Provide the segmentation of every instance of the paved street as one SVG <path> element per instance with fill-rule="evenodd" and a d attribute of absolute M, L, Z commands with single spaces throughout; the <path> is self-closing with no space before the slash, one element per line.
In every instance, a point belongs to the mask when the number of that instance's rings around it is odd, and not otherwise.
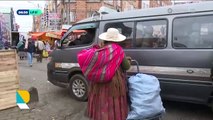
<path fill-rule="evenodd" d="M 46 68 L 47 60 L 44 60 L 43 63 L 34 63 L 33 67 L 28 67 L 25 60 L 23 61 L 19 61 L 20 77 L 20 89 L 28 89 L 33 86 L 38 89 L 39 97 L 39 101 L 37 104 L 29 106 L 32 108 L 29 110 L 21 110 L 17 107 L 1 111 L 0 112 L 0 120 L 88 120 L 84 115 L 86 107 L 86 102 L 79 102 L 71 98 L 67 89 L 63 89 L 55 86 L 48 82 L 46 74 Z M 172 102 L 164 102 L 167 113 L 164 117 L 164 120 L 213 120 L 213 115 L 210 108 L 200 105 Z"/>
<path fill-rule="evenodd" d="M 78 102 L 74 100 L 71 98 L 67 89 L 63 89 L 55 86 L 48 82 L 47 83 L 46 66 L 47 60 L 44 60 L 44 63 L 35 63 L 32 67 L 28 67 L 27 62 L 28 61 L 21 61 L 19 62 L 20 76 L 20 88 L 28 90 L 29 88 L 33 86 L 37 88 L 38 89 L 39 97 L 39 101 L 40 102 L 35 105 L 31 106 L 31 110 L 23 110 L 21 111 L 18 107 L 1 111 L 0 112 L 0 119 L 3 120 L 28 120 L 32 119 L 39 120 L 87 120 L 83 115 L 85 111 L 86 103 L 82 102 Z"/>

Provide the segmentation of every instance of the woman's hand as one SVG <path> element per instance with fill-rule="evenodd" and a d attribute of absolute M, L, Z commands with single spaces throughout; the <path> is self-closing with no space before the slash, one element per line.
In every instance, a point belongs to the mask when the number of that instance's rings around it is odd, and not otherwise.
<path fill-rule="evenodd" d="M 130 56 L 126 56 L 126 58 L 128 61 L 131 66 L 131 64 L 132 58 Z"/>
<path fill-rule="evenodd" d="M 127 60 L 131 61 L 133 59 L 129 56 L 125 57 L 127 58 Z"/>

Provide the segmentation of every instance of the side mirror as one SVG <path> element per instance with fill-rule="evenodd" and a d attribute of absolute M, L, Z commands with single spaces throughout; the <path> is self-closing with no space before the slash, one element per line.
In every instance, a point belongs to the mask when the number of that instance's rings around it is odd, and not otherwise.
<path fill-rule="evenodd" d="M 61 49 L 62 45 L 61 41 L 56 41 L 54 42 L 55 48 L 56 49 Z"/>
<path fill-rule="evenodd" d="M 61 45 L 56 48 L 58 49 L 62 49 L 66 48 L 62 45 Z"/>
<path fill-rule="evenodd" d="M 59 44 L 55 47 L 58 49 L 62 49 L 62 45 L 60 44 Z"/>

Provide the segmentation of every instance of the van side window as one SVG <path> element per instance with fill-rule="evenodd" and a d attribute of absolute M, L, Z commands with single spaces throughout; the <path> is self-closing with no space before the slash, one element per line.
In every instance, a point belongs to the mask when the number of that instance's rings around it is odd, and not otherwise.
<path fill-rule="evenodd" d="M 79 46 L 91 44 L 93 42 L 95 35 L 96 28 L 95 30 L 95 28 L 91 28 L 89 29 L 73 30 L 73 31 L 69 33 L 69 34 L 65 39 L 62 44 L 64 44 L 62 45 L 68 47 L 71 46 Z"/>
<path fill-rule="evenodd" d="M 96 29 L 99 25 L 99 23 L 95 22 L 93 23 L 78 24 L 73 26 L 72 26 L 64 36 L 64 38 L 62 38 L 61 43 L 62 47 L 75 47 L 88 45 L 92 44 L 95 38 L 96 30 Z"/>
<path fill-rule="evenodd" d="M 178 18 L 174 19 L 173 26 L 173 47 L 176 48 L 213 48 L 213 15 L 209 16 L 200 16 L 192 17 Z"/>
<path fill-rule="evenodd" d="M 154 20 L 150 21 L 147 21 L 137 22 L 136 29 L 136 47 L 145 48 L 165 48 L 167 44 L 167 21 L 165 20 Z"/>
<path fill-rule="evenodd" d="M 106 32 L 108 28 L 115 28 L 119 30 L 121 34 L 124 34 L 122 35 L 126 36 L 126 40 L 122 42 L 119 42 L 120 45 L 124 48 L 132 48 L 133 46 L 132 39 L 133 41 L 133 31 L 134 23 L 132 22 L 118 22 L 114 23 L 109 23 L 105 25 L 104 32 Z"/>

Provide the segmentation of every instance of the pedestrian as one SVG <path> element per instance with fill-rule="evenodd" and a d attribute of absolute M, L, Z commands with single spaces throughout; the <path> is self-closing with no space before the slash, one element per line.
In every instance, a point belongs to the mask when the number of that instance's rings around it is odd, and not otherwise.
<path fill-rule="evenodd" d="M 48 56 L 52 51 L 51 46 L 49 42 L 46 41 L 46 46 L 45 47 L 48 53 Z"/>
<path fill-rule="evenodd" d="M 4 44 L 5 51 L 6 50 L 8 50 L 10 45 L 10 44 L 7 39 Z"/>
<path fill-rule="evenodd" d="M 45 48 L 48 53 L 51 51 L 50 45 L 49 42 L 46 41 L 45 44 Z"/>
<path fill-rule="evenodd" d="M 34 40 L 33 42 L 31 38 L 28 38 L 28 39 L 25 46 L 25 50 L 27 51 L 28 61 L 29 66 L 32 67 L 33 63 L 33 53 L 35 50 Z"/>
<path fill-rule="evenodd" d="M 120 34 L 118 30 L 114 28 L 109 28 L 107 32 L 100 34 L 98 38 L 102 40 L 98 47 L 97 51 L 102 51 L 101 53 L 97 53 L 93 54 L 88 53 L 85 57 L 81 57 L 81 51 L 78 55 L 78 61 L 84 75 L 89 82 L 89 89 L 88 98 L 87 113 L 88 117 L 93 120 L 125 120 L 127 116 L 128 112 L 127 91 L 125 71 L 130 68 L 130 62 L 126 56 L 122 48 L 117 44 L 123 41 L 127 38 L 124 35 Z M 100 82 L 104 80 L 106 82 Z M 86 53 L 82 51 L 83 54 Z"/>
<path fill-rule="evenodd" d="M 60 47 L 60 39 L 56 39 L 54 42 L 54 49 L 58 49 L 56 48 Z"/>
<path fill-rule="evenodd" d="M 23 60 L 26 56 L 26 52 L 24 51 L 25 45 L 26 40 L 24 38 L 23 40 L 19 40 L 19 41 L 16 47 L 17 49 L 18 55 L 20 58 L 20 60 Z"/>
<path fill-rule="evenodd" d="M 42 52 L 42 57 L 44 58 L 48 58 L 48 54 L 49 55 L 46 47 L 47 45 L 45 41 L 43 41 L 44 47 L 43 51 Z"/>
<path fill-rule="evenodd" d="M 37 62 L 42 62 L 42 58 L 43 58 L 42 54 L 44 49 L 45 49 L 45 45 L 44 45 L 43 41 L 42 41 L 38 39 L 37 39 L 35 43 L 36 51 L 36 53 L 39 55 L 35 58 L 37 58 Z"/>

